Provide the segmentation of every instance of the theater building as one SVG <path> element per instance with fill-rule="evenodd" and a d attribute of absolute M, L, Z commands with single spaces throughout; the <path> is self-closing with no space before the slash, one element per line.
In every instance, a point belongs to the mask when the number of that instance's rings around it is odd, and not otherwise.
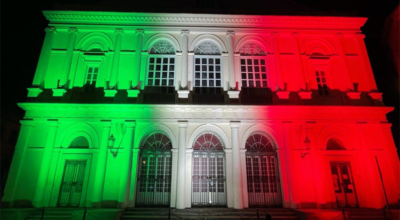
<path fill-rule="evenodd" d="M 394 109 L 383 105 L 381 93 L 377 89 L 361 30 L 367 18 L 354 17 L 264 16 L 197 14 L 130 13 L 59 11 L 43 11 L 49 23 L 32 85 L 28 90 L 27 101 L 18 105 L 27 112 L 21 122 L 21 128 L 2 200 L 3 207 L 89 207 L 112 208 L 139 207 L 175 207 L 179 209 L 203 206 L 241 209 L 255 207 L 272 207 L 325 209 L 342 207 L 379 208 L 389 205 L 396 206 L 399 200 L 399 161 L 386 114 Z"/>

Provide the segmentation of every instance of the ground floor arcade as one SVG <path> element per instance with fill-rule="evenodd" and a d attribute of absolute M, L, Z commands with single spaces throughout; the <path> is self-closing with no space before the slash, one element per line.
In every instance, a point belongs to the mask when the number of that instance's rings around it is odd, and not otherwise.
<path fill-rule="evenodd" d="M 226 119 L 217 112 L 205 113 L 199 118 L 173 114 L 158 115 L 151 121 L 143 114 L 139 117 L 126 117 L 121 114 L 116 118 L 109 118 L 99 115 L 88 119 L 83 111 L 71 118 L 58 113 L 57 117 L 35 118 L 35 112 L 28 110 L 29 119 L 21 121 L 22 126 L 6 187 L 3 204 L 15 207 L 33 206 L 38 207 L 173 207 L 180 209 L 200 206 L 215 207 L 226 207 L 239 209 L 252 207 L 323 208 L 350 207 L 364 207 L 381 208 L 386 204 L 385 194 L 390 205 L 397 205 L 399 196 L 398 159 L 390 132 L 390 125 L 381 122 L 384 114 L 361 124 L 357 118 L 350 120 L 344 116 L 331 111 L 329 117 L 317 115 L 321 109 L 315 109 L 315 114 L 308 113 L 301 116 L 291 116 L 281 119 L 270 112 L 267 120 L 254 113 L 245 115 L 242 110 L 233 110 L 236 119 Z"/>

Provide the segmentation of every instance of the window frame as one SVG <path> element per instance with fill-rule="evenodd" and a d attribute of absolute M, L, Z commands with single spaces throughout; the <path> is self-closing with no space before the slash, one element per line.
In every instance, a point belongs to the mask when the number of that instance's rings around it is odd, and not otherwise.
<path fill-rule="evenodd" d="M 84 85 L 87 85 L 89 81 L 89 85 L 93 85 L 96 86 L 98 80 L 100 69 L 100 67 L 96 65 L 87 65 L 85 77 Z M 91 74 L 90 82 L 88 79 L 89 72 L 90 68 L 93 68 L 93 72 L 89 74 Z M 97 69 L 96 78 L 97 79 L 94 79 L 94 75 L 95 69 Z"/>
<path fill-rule="evenodd" d="M 243 88 L 270 88 L 269 70 L 267 65 L 268 61 L 267 55 L 254 56 L 240 55 L 238 61 L 239 59 L 238 65 L 238 69 L 240 80 L 240 88 L 245 87 Z M 252 61 L 253 72 L 254 76 L 253 75 L 253 80 L 255 83 L 253 87 L 250 87 L 249 84 L 246 87 L 243 86 L 243 80 L 244 80 L 242 76 L 242 66 L 241 62 L 242 58 L 246 60 L 246 80 L 248 84 L 249 80 L 248 74 L 249 74 L 247 66 L 248 66 L 247 62 L 247 59 L 251 59 Z M 260 72 L 259 70 L 260 75 L 260 79 L 259 79 L 261 87 L 254 86 L 256 85 L 257 78 L 256 80 L 255 76 L 254 59 L 258 59 L 260 63 L 258 66 L 260 67 Z M 261 64 L 261 60 L 262 58 L 265 62 L 264 67 L 265 65 L 265 71 L 266 79 L 264 80 L 262 78 L 263 71 L 261 71 L 262 66 Z M 267 81 L 266 82 L 266 87 L 263 86 L 263 81 Z"/>
<path fill-rule="evenodd" d="M 223 88 L 223 62 L 222 55 L 194 55 L 193 62 L 193 87 L 204 88 Z M 211 58 L 214 60 L 214 68 L 213 73 L 216 74 L 215 61 L 215 59 L 219 59 L 220 61 L 220 72 L 219 70 L 220 75 L 220 79 L 217 79 L 215 74 L 214 81 L 214 86 L 209 86 L 210 79 L 209 75 L 210 71 L 208 67 L 209 67 L 208 61 L 207 64 L 207 86 L 203 86 L 202 83 L 203 80 L 202 75 L 203 71 L 202 70 L 196 71 L 196 58 L 200 59 L 200 61 L 202 61 L 201 59 L 207 59 L 207 60 Z M 200 86 L 196 86 L 196 72 L 199 72 L 200 74 Z M 219 80 L 221 81 L 220 86 L 217 86 L 216 84 L 217 80 Z M 203 65 L 202 62 L 199 63 L 200 67 Z"/>
<path fill-rule="evenodd" d="M 145 81 L 145 86 L 168 87 L 175 87 L 176 67 L 177 60 L 176 58 L 176 54 L 149 54 L 147 60 L 146 74 Z M 159 72 L 160 72 L 160 77 L 156 78 L 155 75 L 157 70 L 153 70 L 153 74 L 154 74 L 152 78 L 153 80 L 153 85 L 149 85 L 148 80 L 149 82 L 150 76 L 149 78 L 150 68 L 150 64 L 151 66 L 150 59 L 153 58 L 155 59 L 153 65 L 156 66 L 156 62 L 157 58 L 161 58 L 161 68 Z M 162 85 L 162 79 L 163 81 L 162 72 L 163 72 L 162 67 L 164 63 L 163 62 L 163 58 L 168 58 L 169 61 L 167 65 L 168 66 L 167 75 L 167 85 Z M 174 65 L 173 75 L 174 73 L 173 81 L 172 85 L 169 85 L 169 80 L 170 80 L 169 76 L 170 70 L 170 59 L 174 57 L 174 62 L 173 67 Z M 157 79 L 161 80 L 159 85 L 155 85 L 155 80 Z"/>

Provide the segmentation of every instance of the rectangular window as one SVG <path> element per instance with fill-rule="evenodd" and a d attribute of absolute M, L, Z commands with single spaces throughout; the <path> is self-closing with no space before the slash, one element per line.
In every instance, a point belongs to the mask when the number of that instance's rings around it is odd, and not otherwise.
<path fill-rule="evenodd" d="M 261 58 L 247 58 L 245 59 L 241 59 L 241 69 L 242 83 L 242 87 L 249 87 L 266 88 L 268 87 L 267 78 L 266 66 L 266 62 L 265 59 Z"/>
<path fill-rule="evenodd" d="M 220 57 L 204 56 L 197 56 L 196 58 L 195 56 L 194 73 L 195 87 L 221 87 L 222 85 L 222 76 L 221 59 Z"/>
<path fill-rule="evenodd" d="M 323 71 L 315 71 L 316 77 L 317 86 L 318 86 L 319 95 L 328 95 L 328 89 L 325 76 L 325 72 Z"/>
<path fill-rule="evenodd" d="M 87 84 L 91 84 L 89 85 L 95 84 L 95 83 L 97 80 L 99 68 L 97 67 L 89 67 L 87 72 L 86 83 Z"/>
<path fill-rule="evenodd" d="M 163 55 L 165 56 L 153 56 L 149 57 L 148 72 L 147 82 L 147 86 L 174 86 L 175 66 L 175 57 L 171 56 L 167 56 Z"/>

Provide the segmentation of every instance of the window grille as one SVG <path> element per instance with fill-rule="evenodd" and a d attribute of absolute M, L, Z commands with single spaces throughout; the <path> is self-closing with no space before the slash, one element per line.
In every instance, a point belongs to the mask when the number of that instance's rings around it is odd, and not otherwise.
<path fill-rule="evenodd" d="M 150 50 L 149 54 L 175 54 L 175 49 L 173 45 L 166 41 L 158 41 L 158 42 L 154 44 Z"/>
<path fill-rule="evenodd" d="M 248 43 L 244 45 L 243 45 L 239 52 L 241 56 L 265 56 L 265 52 L 263 50 L 259 45 L 252 43 Z"/>
<path fill-rule="evenodd" d="M 88 70 L 86 79 L 86 83 L 92 85 L 93 83 L 94 85 L 97 80 L 98 73 L 99 69 L 98 67 L 89 67 Z"/>
<path fill-rule="evenodd" d="M 167 41 L 159 41 L 154 44 L 150 50 L 150 54 L 148 60 L 147 82 L 147 86 L 174 86 L 175 68 L 175 49 L 173 45 Z"/>
<path fill-rule="evenodd" d="M 204 42 L 195 47 L 194 54 L 197 55 L 221 55 L 221 51 L 219 47 L 215 44 L 211 42 Z"/>
<path fill-rule="evenodd" d="M 196 140 L 193 145 L 193 149 L 196 150 L 212 151 L 217 150 L 222 150 L 225 148 L 221 139 L 216 133 L 210 131 L 200 134 L 196 139 Z"/>
<path fill-rule="evenodd" d="M 251 134 L 246 141 L 245 148 L 246 148 L 248 152 L 273 152 L 275 148 L 275 146 L 274 142 L 270 136 L 262 132 L 255 132 Z"/>
<path fill-rule="evenodd" d="M 172 148 L 172 144 L 168 136 L 159 131 L 155 131 L 146 136 L 143 140 L 141 147 L 142 150 L 171 150 Z"/>
<path fill-rule="evenodd" d="M 245 59 L 241 59 L 241 69 L 242 83 L 242 87 L 249 87 L 266 88 L 268 87 L 267 78 L 266 64 L 266 60 L 263 58 L 247 58 Z"/>
<path fill-rule="evenodd" d="M 221 87 L 222 85 L 222 77 L 221 58 L 218 56 L 197 56 L 199 57 L 195 57 L 195 64 L 194 69 L 195 67 L 194 75 L 195 83 L 195 87 Z"/>
<path fill-rule="evenodd" d="M 173 86 L 174 84 L 175 70 L 175 57 L 173 56 L 169 56 L 164 55 L 160 56 L 153 56 L 149 57 L 148 74 L 147 85 L 150 86 Z"/>
<path fill-rule="evenodd" d="M 319 95 L 328 95 L 328 89 L 326 81 L 325 72 L 323 71 L 315 71 L 316 76 L 316 80 L 318 88 Z"/>

